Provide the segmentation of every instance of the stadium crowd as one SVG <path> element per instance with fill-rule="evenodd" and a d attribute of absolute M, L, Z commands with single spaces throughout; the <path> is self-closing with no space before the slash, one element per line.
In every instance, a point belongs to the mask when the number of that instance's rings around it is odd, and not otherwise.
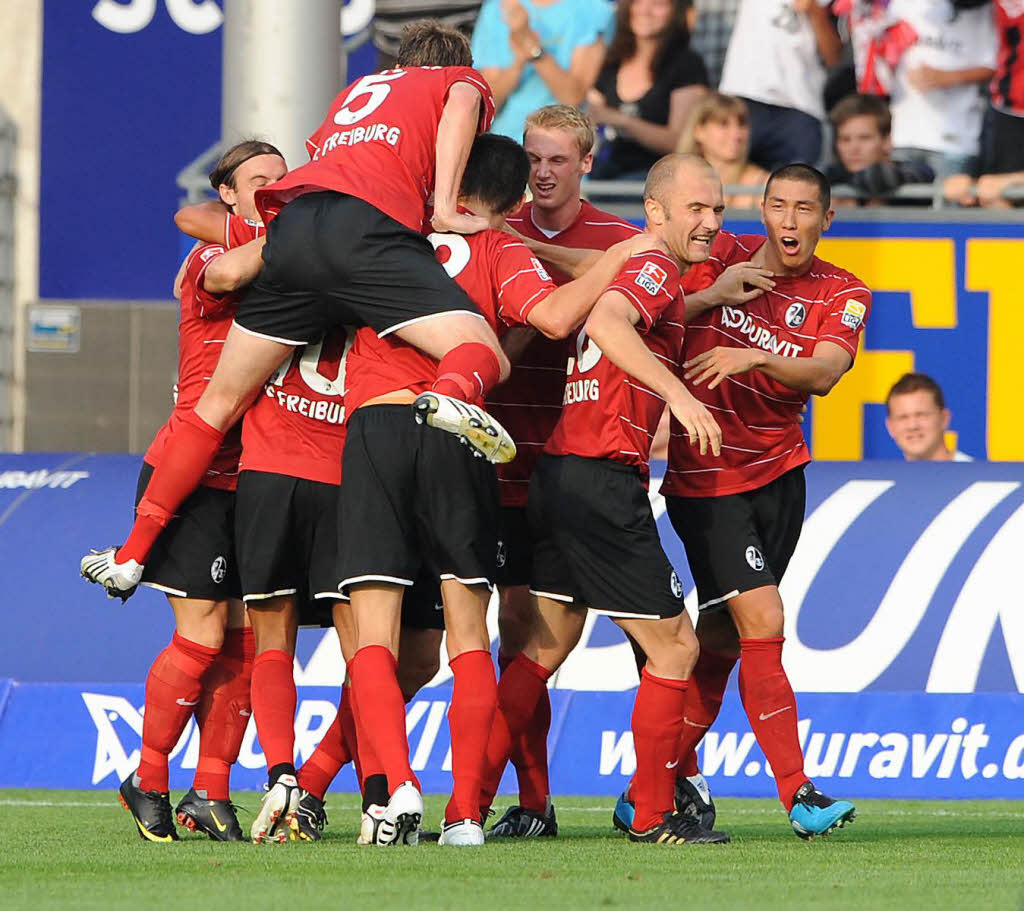
<path fill-rule="evenodd" d="M 267 759 L 268 789 L 249 833 L 254 842 L 321 838 L 325 792 L 342 765 L 354 763 L 363 796 L 361 844 L 417 844 L 423 807 L 406 740 L 404 703 L 436 673 L 442 631 L 454 680 L 449 719 L 454 787 L 438 837 L 442 845 L 480 845 L 505 765 L 515 765 L 520 800 L 490 828 L 490 837 L 544 837 L 558 833 L 547 774 L 548 681 L 580 639 L 588 609 L 609 615 L 633 643 L 640 681 L 632 718 L 637 770 L 612 819 L 631 841 L 666 844 L 727 843 L 694 750 L 717 716 L 731 671 L 738 665 L 740 696 L 793 830 L 802 838 L 826 834 L 854 819 L 854 804 L 822 794 L 804 772 L 794 695 L 782 664 L 783 605 L 778 588 L 803 526 L 807 448 L 799 425 L 810 395 L 826 396 L 853 364 L 871 308 L 871 293 L 855 276 L 814 253 L 834 214 L 830 182 L 856 187 L 861 202 L 883 198 L 899 182 L 964 171 L 977 152 L 897 126 L 898 114 L 939 90 L 977 93 L 997 69 L 966 53 L 954 64 L 913 56 L 914 41 L 939 19 L 893 18 L 900 4 L 746 0 L 731 4 L 623 0 L 615 16 L 597 0 L 484 0 L 468 41 L 473 3 L 450 3 L 455 29 L 427 20 L 404 27 L 389 68 L 344 88 L 308 142 L 312 160 L 289 171 L 275 146 L 251 140 L 227 149 L 210 177 L 219 200 L 180 211 L 176 223 L 199 242 L 182 267 L 179 392 L 173 413 L 148 450 L 140 473 L 134 524 L 123 545 L 83 557 L 81 574 L 122 599 L 144 584 L 168 594 L 177 632 L 148 672 L 140 765 L 119 790 L 142 839 L 177 841 L 176 822 L 218 840 L 243 840 L 228 781 L 251 712 Z M 293 658 L 297 627 L 313 623 L 336 628 L 348 672 L 336 719 L 313 756 L 295 768 Z M 944 459 L 949 415 L 935 381 L 910 374 L 888 396 L 889 429 L 909 459 Z M 697 585 L 700 618 L 694 628 L 683 608 L 682 587 L 662 548 L 646 490 L 655 431 L 666 417 L 668 466 L 661 490 Z M 643 178 L 644 231 L 582 200 L 584 178 L 593 173 Z M 844 53 L 837 15 L 853 37 L 861 90 L 832 107 L 837 162 L 823 174 L 826 82 Z M 193 714 L 202 734 L 194 784 L 171 812 L 167 757 Z M 945 25 L 994 36 L 1014 2 L 968 10 L 937 0 Z M 708 83 L 718 64 L 689 48 L 691 30 L 711 49 L 728 14 L 736 13 L 717 91 Z M 765 235 L 735 236 L 721 229 L 727 206 L 760 206 Z M 493 667 L 485 615 L 493 588 L 499 590 L 500 676 Z"/>

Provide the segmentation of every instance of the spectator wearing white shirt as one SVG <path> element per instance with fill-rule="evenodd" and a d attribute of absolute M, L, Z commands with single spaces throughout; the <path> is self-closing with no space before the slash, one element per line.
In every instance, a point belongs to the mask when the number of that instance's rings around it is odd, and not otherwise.
<path fill-rule="evenodd" d="M 722 93 L 741 97 L 747 102 L 751 127 L 751 159 L 769 171 L 792 162 L 817 163 L 821 156 L 826 70 L 839 61 L 842 49 L 840 38 L 827 8 L 831 0 L 740 0 L 734 31 L 725 62 L 720 88 Z"/>
<path fill-rule="evenodd" d="M 887 413 L 886 428 L 907 461 L 973 461 L 972 457 L 948 447 L 945 437 L 950 425 L 951 413 L 946 406 L 942 389 L 934 379 L 924 373 L 906 373 L 891 387 L 886 399 Z"/>
<path fill-rule="evenodd" d="M 892 0 L 891 15 L 907 22 L 917 34 L 917 40 L 901 57 L 893 75 L 891 100 L 893 159 L 928 163 L 940 179 L 951 173 L 975 173 L 985 104 L 981 89 L 992 77 L 997 56 L 997 37 L 990 5 L 961 10 L 956 0 Z"/>

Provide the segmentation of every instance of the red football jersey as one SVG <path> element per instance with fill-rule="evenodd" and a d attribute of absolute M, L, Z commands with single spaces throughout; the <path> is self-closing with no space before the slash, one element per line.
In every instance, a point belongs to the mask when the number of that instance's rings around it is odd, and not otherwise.
<path fill-rule="evenodd" d="M 241 469 L 266 472 L 337 485 L 341 483 L 341 460 L 344 441 L 344 407 L 345 361 L 355 330 L 336 329 L 329 332 L 321 342 L 299 348 L 268 380 L 261 395 L 247 412 L 243 420 Z"/>
<path fill-rule="evenodd" d="M 706 383 L 689 389 L 712 413 L 722 430 L 722 456 L 701 455 L 676 421 L 672 421 L 667 472 L 660 491 L 667 496 L 719 496 L 757 489 L 810 459 L 797 416 L 810 396 L 793 390 L 758 370 L 728 377 L 712 391 Z M 871 308 L 871 294 L 857 277 L 815 257 L 809 273 L 795 277 L 774 277 L 775 288 L 741 307 L 718 307 L 704 313 L 688 323 L 684 354 L 685 361 L 717 346 L 749 348 L 754 346 L 785 357 L 810 357 L 819 341 L 833 342 L 856 356 L 859 339 Z M 694 291 L 706 286 L 729 265 L 748 260 L 767 239 L 760 236 L 735 236 L 721 232 L 713 249 L 714 258 L 683 280 L 684 289 Z"/>
<path fill-rule="evenodd" d="M 992 105 L 999 110 L 1019 116 L 1024 116 L 1024 4 L 1019 0 L 998 0 L 994 5 L 994 15 L 999 38 L 999 49 L 996 70 L 990 85 L 990 96 Z"/>
<path fill-rule="evenodd" d="M 196 248 L 189 254 L 182 283 L 180 305 L 178 378 L 175 405 L 170 418 L 157 434 L 143 458 L 151 466 L 157 466 L 168 436 L 185 415 L 193 409 L 213 374 L 236 311 L 241 294 L 235 293 L 216 295 L 206 291 L 203 286 L 205 272 L 211 262 L 227 251 L 221 244 L 206 244 Z M 233 490 L 237 482 L 239 456 L 241 451 L 240 425 L 236 425 L 226 435 L 220 449 L 201 482 L 205 486 Z"/>
<path fill-rule="evenodd" d="M 577 335 L 575 356 L 569 359 L 561 417 L 544 449 L 546 453 L 608 459 L 638 467 L 646 480 L 651 443 L 665 406 L 663 399 L 610 361 L 581 329 Z M 649 251 L 632 256 L 608 289 L 620 292 L 630 301 L 641 316 L 636 328 L 653 354 L 675 371 L 679 371 L 685 326 L 685 307 L 677 264 L 661 252 Z"/>
<path fill-rule="evenodd" d="M 560 418 L 566 374 L 565 369 L 572 341 L 549 339 L 539 333 L 525 349 L 507 381 L 489 392 L 487 408 L 503 425 L 516 443 L 518 453 L 513 462 L 497 466 L 502 506 L 526 507 L 529 481 L 538 457 Z M 533 222 L 532 203 L 527 203 L 518 214 L 507 219 L 508 223 L 524 236 L 565 247 L 603 250 L 641 231 L 634 225 L 583 201 L 579 215 L 568 228 L 550 237 Z M 556 269 L 550 269 L 552 277 L 558 286 L 569 281 L 569 276 Z"/>
<path fill-rule="evenodd" d="M 434 187 L 437 131 L 442 111 L 453 84 L 466 82 L 479 90 L 484 101 L 478 131 L 487 131 L 494 116 L 494 100 L 487 82 L 470 67 L 392 69 L 364 76 L 343 90 L 332 103 L 324 121 L 306 142 L 312 161 L 289 172 L 280 180 L 256 192 L 256 203 L 265 224 L 289 201 L 305 193 L 330 190 L 360 198 L 412 230 L 420 231 L 426 202 Z"/>
<path fill-rule="evenodd" d="M 471 235 L 432 234 L 428 236 L 442 265 L 478 307 L 493 329 L 500 334 L 508 325 L 526 325 L 529 312 L 556 288 L 550 277 L 526 246 L 504 231 L 490 230 Z M 346 405 L 349 414 L 369 399 L 400 389 L 410 389 L 418 393 L 429 388 L 435 380 L 438 362 L 394 336 L 379 337 L 371 328 L 359 329 L 347 362 Z"/>
<path fill-rule="evenodd" d="M 229 212 L 225 218 L 225 235 L 224 246 L 229 249 L 235 248 L 260 237 L 266 232 L 263 224 Z"/>

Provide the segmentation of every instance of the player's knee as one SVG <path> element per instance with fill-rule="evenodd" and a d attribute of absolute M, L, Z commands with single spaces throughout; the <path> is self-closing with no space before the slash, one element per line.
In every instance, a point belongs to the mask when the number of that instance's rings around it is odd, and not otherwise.
<path fill-rule="evenodd" d="M 414 648 L 400 649 L 397 675 L 399 684 L 404 700 L 408 702 L 437 675 L 440 668 L 440 631 L 436 638 L 420 636 Z"/>
<path fill-rule="evenodd" d="M 518 598 L 514 592 L 504 591 L 501 598 L 498 616 L 498 626 L 501 652 L 510 659 L 522 651 L 533 629 L 533 614 L 528 598 Z"/>

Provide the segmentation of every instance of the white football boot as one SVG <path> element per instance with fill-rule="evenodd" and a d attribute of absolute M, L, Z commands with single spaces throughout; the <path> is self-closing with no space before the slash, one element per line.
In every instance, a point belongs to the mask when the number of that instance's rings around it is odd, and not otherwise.
<path fill-rule="evenodd" d="M 393 824 L 385 818 L 385 807 L 375 804 L 370 806 L 362 813 L 360 833 L 357 839 L 357 845 L 364 846 L 374 845 L 385 846 L 394 843 L 396 835 L 396 830 Z"/>
<path fill-rule="evenodd" d="M 481 824 L 476 819 L 465 819 L 451 823 L 444 823 L 438 843 L 440 845 L 463 846 L 480 846 L 485 844 L 484 832 Z"/>
<path fill-rule="evenodd" d="M 120 597 L 123 603 L 131 596 L 140 582 L 145 567 L 134 560 L 128 560 L 120 564 L 114 559 L 117 548 L 111 547 L 100 551 L 92 551 L 81 559 L 80 566 L 81 575 L 89 581 L 104 586 L 109 598 Z"/>
<path fill-rule="evenodd" d="M 413 846 L 417 845 L 419 840 L 419 832 L 423 811 L 422 795 L 412 782 L 406 781 L 396 788 L 384 812 L 384 819 L 394 828 L 395 834 L 390 844 L 403 844 Z"/>
<path fill-rule="evenodd" d="M 493 463 L 508 463 L 516 457 L 516 446 L 510 436 L 495 418 L 479 407 L 440 393 L 429 391 L 420 394 L 413 404 L 414 413 L 417 421 L 455 435 L 475 453 Z"/>
<path fill-rule="evenodd" d="M 251 826 L 251 838 L 254 843 L 274 842 L 283 843 L 288 840 L 299 805 L 301 794 L 296 778 L 289 774 L 282 774 L 264 796 L 259 810 Z"/>

